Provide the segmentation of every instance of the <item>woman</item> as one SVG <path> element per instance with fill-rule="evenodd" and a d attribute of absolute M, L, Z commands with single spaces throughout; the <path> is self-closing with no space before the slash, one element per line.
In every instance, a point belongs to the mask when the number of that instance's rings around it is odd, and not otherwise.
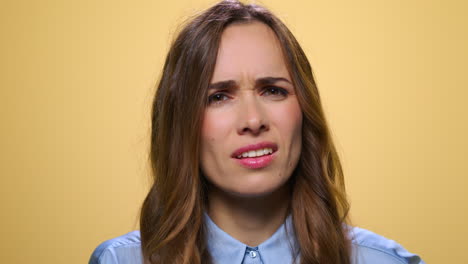
<path fill-rule="evenodd" d="M 154 183 L 142 207 L 140 223 L 141 229 L 101 244 L 92 255 L 90 263 L 330 263 L 423 263 L 419 257 L 408 252 L 394 242 L 367 231 L 347 225 L 348 204 L 346 200 L 341 166 L 328 129 L 309 62 L 295 38 L 281 21 L 264 8 L 254 5 L 245 5 L 236 1 L 223 1 L 202 13 L 185 26 L 172 45 L 166 60 L 153 106 L 151 154 L 154 176 Z"/>

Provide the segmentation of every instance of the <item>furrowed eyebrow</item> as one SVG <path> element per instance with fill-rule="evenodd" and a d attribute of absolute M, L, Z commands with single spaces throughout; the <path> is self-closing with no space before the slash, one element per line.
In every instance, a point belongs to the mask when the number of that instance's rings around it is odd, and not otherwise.
<path fill-rule="evenodd" d="M 213 89 L 214 90 L 228 90 L 237 87 L 237 83 L 233 80 L 225 80 L 227 81 L 222 81 L 210 84 L 208 88 L 209 90 Z M 265 86 L 275 84 L 276 82 L 283 81 L 292 84 L 288 79 L 281 77 L 264 77 L 256 80 L 255 85 L 257 87 Z"/>
<path fill-rule="evenodd" d="M 288 79 L 281 77 L 263 77 L 265 78 L 260 78 L 256 80 L 256 86 L 265 86 L 274 84 L 277 82 L 281 81 L 288 82 L 286 83 L 292 84 Z"/>
<path fill-rule="evenodd" d="M 233 80 L 228 80 L 226 81 L 222 81 L 214 83 L 209 85 L 208 89 L 211 90 L 211 89 L 218 90 L 228 90 L 233 88 L 237 86 L 236 82 Z"/>

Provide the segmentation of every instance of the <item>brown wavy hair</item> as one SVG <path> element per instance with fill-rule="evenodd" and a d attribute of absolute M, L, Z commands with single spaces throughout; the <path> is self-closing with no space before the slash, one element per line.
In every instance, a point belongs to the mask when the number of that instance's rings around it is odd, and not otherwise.
<path fill-rule="evenodd" d="M 145 263 L 212 263 L 211 257 L 207 250 L 203 217 L 206 206 L 207 182 L 200 170 L 200 140 L 201 126 L 206 104 L 207 91 L 214 69 L 220 40 L 223 30 L 232 23 L 249 23 L 255 21 L 263 22 L 274 31 L 281 44 L 286 61 L 303 114 L 302 137 L 302 150 L 300 160 L 289 182 L 292 189 L 290 208 L 294 229 L 299 247 L 296 256 L 300 254 L 300 264 L 349 264 L 351 252 L 347 226 L 349 205 L 346 199 L 342 168 L 329 131 L 311 68 L 305 54 L 294 36 L 280 20 L 265 8 L 252 4 L 248 5 L 232 0 L 218 3 L 190 20 L 181 30 L 173 42 L 168 53 L 153 103 L 151 143 L 150 155 L 154 182 L 142 206 L 140 220 L 142 251 Z"/>

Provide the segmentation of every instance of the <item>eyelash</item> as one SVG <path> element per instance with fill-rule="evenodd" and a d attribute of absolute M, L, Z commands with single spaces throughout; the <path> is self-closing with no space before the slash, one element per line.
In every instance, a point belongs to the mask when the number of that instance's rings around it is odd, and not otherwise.
<path fill-rule="evenodd" d="M 272 92 L 272 90 L 273 90 L 280 93 L 281 95 L 281 96 L 285 97 L 289 94 L 287 90 L 286 89 L 275 86 L 267 86 L 262 89 L 263 93 L 261 94 L 264 94 L 268 92 Z M 271 94 L 274 95 L 276 94 Z"/>
<path fill-rule="evenodd" d="M 225 98 L 229 98 L 228 97 L 225 93 L 221 92 L 218 92 L 213 94 L 208 97 L 208 102 L 209 106 L 211 104 L 217 103 L 216 104 L 226 100 L 228 99 L 221 99 L 223 100 L 214 99 L 218 96 L 221 96 Z"/>
<path fill-rule="evenodd" d="M 282 99 L 288 96 L 290 94 L 289 93 L 286 89 L 275 86 L 267 86 L 260 89 L 262 90 L 261 95 L 278 97 L 278 96 L 282 97 L 278 99 Z M 213 104 L 218 104 L 230 98 L 226 93 L 227 92 L 218 92 L 213 94 L 208 97 L 208 105 Z M 278 94 L 273 94 L 275 93 L 280 93 Z"/>

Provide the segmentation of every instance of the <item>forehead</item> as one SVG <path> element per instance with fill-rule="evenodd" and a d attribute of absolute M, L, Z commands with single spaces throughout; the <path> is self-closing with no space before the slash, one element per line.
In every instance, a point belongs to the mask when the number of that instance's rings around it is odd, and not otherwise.
<path fill-rule="evenodd" d="M 212 82 L 222 81 L 227 79 L 236 80 L 256 79 L 267 76 L 281 76 L 289 79 L 289 76 L 280 43 L 273 30 L 266 25 L 260 22 L 250 22 L 252 23 L 234 24 L 227 27 L 222 34 L 214 72 Z"/>

